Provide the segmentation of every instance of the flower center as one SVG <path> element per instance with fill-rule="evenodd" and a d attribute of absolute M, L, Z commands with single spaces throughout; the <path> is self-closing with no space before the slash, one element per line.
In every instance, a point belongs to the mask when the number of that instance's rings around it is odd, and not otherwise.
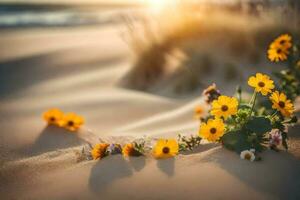
<path fill-rule="evenodd" d="M 222 111 L 225 112 L 229 109 L 227 105 L 223 105 L 221 108 Z"/>
<path fill-rule="evenodd" d="M 277 49 L 277 53 L 279 54 L 283 51 L 281 49 Z"/>
<path fill-rule="evenodd" d="M 279 101 L 279 103 L 278 103 L 281 108 L 284 108 L 285 107 L 285 103 L 283 101 Z"/>
<path fill-rule="evenodd" d="M 74 122 L 72 121 L 68 121 L 68 126 L 73 126 L 74 124 Z"/>
<path fill-rule="evenodd" d="M 246 161 L 247 160 L 250 160 L 251 158 L 251 156 L 248 152 L 245 156 Z"/>
<path fill-rule="evenodd" d="M 170 148 L 168 147 L 164 147 L 162 150 L 162 151 L 164 154 L 168 154 L 170 152 Z"/>
<path fill-rule="evenodd" d="M 281 40 L 280 43 L 281 45 L 285 43 L 286 41 L 285 40 Z"/>
<path fill-rule="evenodd" d="M 211 128 L 210 131 L 211 134 L 215 134 L 217 131 L 217 129 L 215 128 Z"/>
<path fill-rule="evenodd" d="M 55 120 L 55 117 L 51 117 L 50 120 L 52 122 L 56 121 Z"/>
<path fill-rule="evenodd" d="M 264 87 L 265 85 L 265 83 L 263 82 L 259 82 L 258 85 L 260 87 Z"/>

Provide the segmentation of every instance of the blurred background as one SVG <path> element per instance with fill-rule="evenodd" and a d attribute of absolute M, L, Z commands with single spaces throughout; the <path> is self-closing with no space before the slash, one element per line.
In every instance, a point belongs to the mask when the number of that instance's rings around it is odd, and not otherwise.
<path fill-rule="evenodd" d="M 130 59 L 130 68 L 122 76 L 118 82 L 119 86 L 132 89 L 136 89 L 171 97 L 183 97 L 196 95 L 211 82 L 216 82 L 224 91 L 233 92 L 235 85 L 243 83 L 249 75 L 257 71 L 267 72 L 274 67 L 266 58 L 266 52 L 269 42 L 281 33 L 288 33 L 299 36 L 299 1 L 295 0 L 177 0 L 81 0 L 54 0 L 50 1 L 42 0 L 0 0 L 0 56 L 1 84 L 1 97 L 15 93 L 17 87 L 24 88 L 37 77 L 30 77 L 25 80 L 23 75 L 15 74 L 13 68 L 19 65 L 20 59 L 40 50 L 46 46 L 52 51 L 73 41 L 75 45 L 86 46 L 92 43 L 97 44 L 98 38 L 95 34 L 93 42 L 87 35 L 74 39 L 75 32 L 86 30 L 101 31 L 113 27 L 128 47 L 126 53 Z M 26 67 L 26 61 L 18 73 L 28 73 L 35 64 L 26 59 L 30 66 Z M 87 54 L 102 54 L 101 50 L 91 47 L 84 52 Z M 53 33 L 70 34 L 67 40 L 53 37 Z M 39 65 L 53 59 L 48 57 L 44 61 L 40 60 Z M 50 38 L 46 41 L 41 40 L 41 36 Z M 44 76 L 49 74 L 42 72 L 39 75 Z M 24 41 L 31 36 L 31 40 Z"/>
<path fill-rule="evenodd" d="M 0 173 L 0 196 L 5 199 L 90 199 L 91 191 L 97 193 L 96 198 L 119 194 L 126 199 L 130 190 L 135 191 L 140 188 L 141 194 L 153 194 L 160 195 L 172 190 L 173 186 L 182 189 L 170 194 L 172 198 L 178 198 L 190 191 L 192 196 L 204 191 L 219 199 L 219 193 L 213 191 L 219 188 L 227 196 L 246 194 L 250 197 L 272 198 L 279 194 L 286 199 L 294 195 L 297 184 L 293 179 L 297 166 L 284 151 L 279 155 L 269 154 L 271 159 L 264 160 L 258 167 L 266 176 L 252 176 L 257 170 L 247 163 L 241 165 L 245 170 L 238 170 L 236 162 L 239 157 L 235 155 L 228 155 L 221 150 L 211 151 L 215 145 L 202 146 L 199 152 L 200 158 L 187 157 L 188 165 L 199 163 L 203 168 L 194 167 L 197 176 L 192 171 L 188 174 L 180 172 L 186 165 L 176 163 L 175 172 L 172 164 L 172 177 L 154 171 L 167 172 L 159 168 L 159 162 L 151 162 L 144 175 L 129 171 L 123 162 L 114 164 L 120 167 L 120 173 L 115 173 L 119 168 L 111 167 L 111 162 L 103 163 L 113 173 L 107 173 L 97 164 L 77 165 L 74 154 L 79 153 L 88 140 L 96 143 L 100 137 L 106 141 L 131 141 L 144 135 L 153 138 L 175 138 L 179 134 L 186 135 L 197 134 L 199 130 L 199 118 L 193 117 L 195 109 L 199 115 L 205 114 L 209 108 L 201 96 L 202 90 L 212 83 L 216 83 L 222 94 L 233 96 L 237 86 L 241 85 L 244 91 L 251 90 L 247 84 L 248 77 L 258 72 L 264 72 L 272 76 L 272 72 L 285 68 L 285 62 L 271 63 L 267 58 L 267 50 L 270 43 L 278 36 L 285 33 L 292 34 L 294 42 L 300 38 L 300 0 L 0 0 L 0 171 L 5 162 L 16 161 L 6 166 L 8 170 Z M 73 112 L 85 118 L 85 123 L 77 133 L 71 133 L 58 127 L 48 126 L 42 118 L 42 113 L 52 108 L 58 108 L 66 113 Z M 203 180 L 194 178 L 203 175 L 207 180 L 209 172 L 214 177 L 219 174 L 218 184 L 213 188 L 190 187 L 189 183 Z M 289 140 L 290 151 L 299 157 L 299 137 Z M 103 172 L 105 181 L 110 185 L 104 191 L 100 189 Z M 289 131 L 289 138 L 299 132 L 297 127 Z M 71 166 L 77 171 L 68 171 Z M 135 192 L 133 198 L 139 198 Z M 153 191 L 149 185 L 155 186 Z"/>

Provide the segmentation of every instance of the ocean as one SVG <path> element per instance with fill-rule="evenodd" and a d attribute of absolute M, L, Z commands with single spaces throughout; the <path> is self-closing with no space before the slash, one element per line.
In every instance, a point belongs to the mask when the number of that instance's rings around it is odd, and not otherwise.
<path fill-rule="evenodd" d="M 95 25 L 109 23 L 119 23 L 121 19 L 123 14 L 130 12 L 130 7 L 122 6 L 107 6 L 95 5 L 85 6 L 55 5 L 45 5 L 25 4 L 21 5 L 17 4 L 0 4 L 0 28 L 21 28 L 28 27 L 26 28 L 43 27 L 65 27 L 76 26 Z"/>

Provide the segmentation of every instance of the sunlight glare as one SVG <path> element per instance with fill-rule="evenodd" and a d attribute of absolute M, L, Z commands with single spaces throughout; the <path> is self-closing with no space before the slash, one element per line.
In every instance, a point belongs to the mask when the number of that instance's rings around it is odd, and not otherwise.
<path fill-rule="evenodd" d="M 167 7 L 168 6 L 172 6 L 176 4 L 177 2 L 177 0 L 145 0 L 148 5 L 152 11 L 158 12 Z"/>

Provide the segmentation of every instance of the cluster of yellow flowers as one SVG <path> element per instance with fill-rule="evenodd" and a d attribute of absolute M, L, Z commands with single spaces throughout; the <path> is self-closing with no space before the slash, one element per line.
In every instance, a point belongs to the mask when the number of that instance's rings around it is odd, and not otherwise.
<path fill-rule="evenodd" d="M 268 57 L 271 61 L 276 62 L 287 60 L 287 57 L 290 52 L 289 51 L 289 50 L 292 46 L 292 38 L 290 35 L 286 34 L 285 34 L 283 35 L 282 35 L 277 38 L 270 44 L 268 52 Z"/>
<path fill-rule="evenodd" d="M 179 140 L 173 139 L 158 139 L 151 151 L 145 152 L 145 143 L 139 144 L 135 142 L 129 143 L 124 145 L 116 144 L 100 143 L 93 146 L 89 154 L 95 161 L 103 158 L 110 154 L 121 154 L 125 157 L 132 157 L 142 156 L 149 153 L 154 157 L 158 159 L 170 158 L 176 156 L 180 151 L 187 150 L 183 145 L 190 147 L 194 147 L 200 144 L 201 139 L 205 139 L 210 142 L 224 142 L 224 137 L 230 136 L 228 121 L 239 116 L 239 112 L 242 110 L 243 104 L 239 105 L 243 100 L 232 97 L 221 95 L 215 84 L 205 90 L 203 93 L 206 97 L 205 102 L 211 106 L 210 115 L 206 120 L 201 117 L 207 111 L 201 106 L 195 107 L 195 118 L 202 120 L 199 130 L 199 136 L 188 139 L 184 137 L 179 137 Z M 285 93 L 275 90 L 274 81 L 267 75 L 260 73 L 256 73 L 256 75 L 248 78 L 248 85 L 254 88 L 253 96 L 248 106 L 249 111 L 246 117 L 248 121 L 251 117 L 256 118 L 252 115 L 257 95 L 268 96 L 274 110 L 274 114 L 281 113 L 280 119 L 286 119 L 294 114 L 294 106 L 292 102 Z M 44 120 L 50 125 L 55 125 L 71 131 L 77 131 L 84 123 L 84 118 L 74 113 L 64 113 L 58 109 L 51 109 L 43 114 Z M 277 38 L 270 44 L 268 52 L 268 57 L 271 61 L 275 62 L 287 60 L 292 46 L 292 36 L 285 34 Z M 240 155 L 242 159 L 255 161 L 255 148 L 248 150 L 243 150 Z M 278 132 L 273 138 L 274 142 L 279 140 L 281 136 Z M 300 69 L 300 60 L 297 65 Z"/>
<path fill-rule="evenodd" d="M 43 118 L 48 124 L 49 125 L 55 125 L 66 129 L 70 131 L 77 131 L 84 123 L 84 118 L 74 113 L 66 113 L 66 114 L 59 109 L 55 108 L 54 108 L 47 111 L 43 114 Z"/>
<path fill-rule="evenodd" d="M 70 131 L 77 131 L 84 123 L 84 118 L 74 113 L 63 113 L 60 109 L 54 108 L 43 113 L 43 118 L 49 125 L 53 125 L 61 127 L 66 129 Z M 167 158 L 172 157 L 178 154 L 179 150 L 178 142 L 174 139 L 159 139 L 153 149 L 152 153 L 154 157 L 158 159 L 163 158 Z M 113 145 L 115 149 L 119 149 L 122 154 L 126 157 L 133 156 L 141 156 L 144 154 L 138 150 L 132 142 L 123 146 L 116 144 Z M 95 145 L 91 151 L 91 155 L 94 160 L 100 159 L 104 158 L 107 154 L 109 147 L 110 149 L 110 144 L 104 143 L 100 143 Z"/>
<path fill-rule="evenodd" d="M 214 118 L 210 119 L 206 122 L 201 123 L 199 133 L 200 137 L 211 142 L 218 142 L 223 135 L 226 134 L 226 126 L 224 121 L 229 117 L 237 114 L 239 103 L 237 99 L 238 98 L 221 95 L 218 98 L 212 101 L 210 113 Z M 273 91 L 275 87 L 273 80 L 271 80 L 269 76 L 259 73 L 254 76 L 251 76 L 248 81 L 249 86 L 253 87 L 255 96 L 260 93 L 264 96 L 271 94 L 269 97 L 272 103 L 272 108 L 276 110 L 286 117 L 290 117 L 294 111 L 294 107 L 291 101 L 286 96 L 284 93 L 277 91 Z M 76 131 L 84 124 L 84 119 L 74 113 L 70 113 L 64 114 L 60 109 L 51 109 L 46 112 L 43 115 L 44 120 L 49 124 L 65 128 L 71 131 Z M 116 148 L 118 153 L 122 153 L 124 157 L 137 156 L 143 156 L 144 152 L 137 148 L 135 143 L 128 143 L 122 147 L 120 144 L 115 144 L 99 143 L 94 146 L 91 151 L 90 154 L 94 160 L 102 159 Z M 173 139 L 159 139 L 152 149 L 151 153 L 156 159 L 175 157 L 179 152 L 179 144 L 177 140 Z M 202 108 L 197 108 L 196 110 L 198 114 L 204 113 Z M 248 155 L 250 151 L 248 153 L 244 150 L 243 154 Z"/>
<path fill-rule="evenodd" d="M 273 80 L 271 80 L 269 76 L 261 74 L 262 73 L 258 73 L 254 76 L 250 77 L 248 83 L 251 87 L 255 88 L 255 93 L 259 92 L 264 96 L 266 96 L 271 93 L 270 97 L 268 98 L 271 100 L 272 104 L 272 108 L 280 112 L 283 116 L 288 117 L 292 115 L 294 111 L 294 107 L 292 101 L 286 98 L 288 97 L 282 92 L 276 91 L 277 90 L 273 91 L 274 87 L 275 88 Z"/>
<path fill-rule="evenodd" d="M 238 108 L 238 101 L 235 97 L 231 97 L 220 95 L 218 99 L 213 101 L 211 110 L 210 114 L 214 116 L 214 119 L 209 119 L 206 123 L 202 123 L 200 127 L 199 133 L 201 137 L 209 141 L 214 142 L 218 141 L 225 133 L 225 125 L 223 119 L 227 119 L 229 116 L 236 115 Z M 258 72 L 255 76 L 251 76 L 248 81 L 248 85 L 255 89 L 255 94 L 260 93 L 265 96 L 271 93 L 269 98 L 272 103 L 272 108 L 280 112 L 283 116 L 288 117 L 292 115 L 294 111 L 294 107 L 291 101 L 287 97 L 284 93 L 277 91 L 271 92 L 275 88 L 273 80 L 271 80 L 269 76 L 259 73 Z"/>
<path fill-rule="evenodd" d="M 173 157 L 177 155 L 179 151 L 179 147 L 178 142 L 174 139 L 159 139 L 156 143 L 152 151 L 153 158 L 154 157 L 158 159 L 161 159 Z M 133 143 L 125 144 L 122 148 L 120 144 L 112 144 L 113 148 L 117 148 L 121 151 L 116 151 L 122 153 L 124 157 L 134 157 L 143 156 L 144 154 L 137 149 Z M 110 144 L 105 143 L 101 143 L 96 145 L 95 145 L 91 151 L 91 155 L 94 160 L 98 160 L 103 158 L 108 155 L 108 152 L 114 151 L 110 149 Z"/>

